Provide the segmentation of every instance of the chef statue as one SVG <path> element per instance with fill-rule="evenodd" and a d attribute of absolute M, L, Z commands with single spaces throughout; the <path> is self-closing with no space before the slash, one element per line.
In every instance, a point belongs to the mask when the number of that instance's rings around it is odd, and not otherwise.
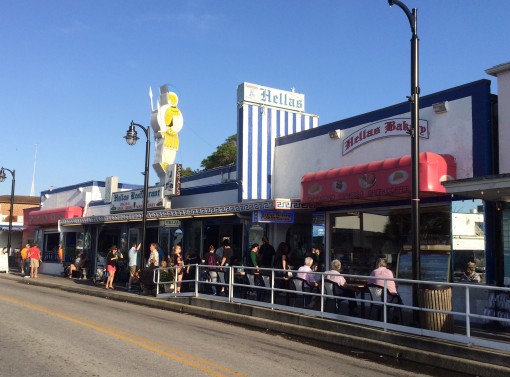
<path fill-rule="evenodd" d="M 178 107 L 178 97 L 176 93 L 169 90 L 168 85 L 163 85 L 160 89 L 160 95 L 158 103 L 158 108 L 152 112 L 150 122 L 154 132 L 155 144 L 155 154 L 153 167 L 160 180 L 159 185 L 164 185 L 167 166 L 173 164 L 175 160 L 176 154 L 179 148 L 179 143 L 178 134 L 183 126 L 183 117 Z"/>

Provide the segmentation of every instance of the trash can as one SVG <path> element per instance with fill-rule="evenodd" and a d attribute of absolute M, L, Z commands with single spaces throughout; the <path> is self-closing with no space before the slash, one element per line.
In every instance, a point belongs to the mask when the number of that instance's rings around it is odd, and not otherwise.
<path fill-rule="evenodd" d="M 452 290 L 450 286 L 435 285 L 419 286 L 418 293 L 418 298 L 420 308 L 431 309 L 446 311 L 452 311 Z M 440 313 L 424 311 L 420 311 L 420 321 L 422 328 L 435 331 L 449 333 L 453 333 L 454 328 L 453 315 L 451 314 Z"/>

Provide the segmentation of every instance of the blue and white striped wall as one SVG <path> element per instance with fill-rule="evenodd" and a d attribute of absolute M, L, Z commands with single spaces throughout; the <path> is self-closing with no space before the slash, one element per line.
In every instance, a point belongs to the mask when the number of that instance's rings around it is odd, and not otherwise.
<path fill-rule="evenodd" d="M 275 139 L 281 137 L 318 127 L 318 115 L 295 112 L 278 108 L 253 104 L 244 102 L 238 105 L 238 154 L 237 159 L 238 177 L 242 182 L 239 195 L 241 201 L 248 200 L 271 199 L 271 180 L 273 172 L 273 164 L 275 145 Z"/>

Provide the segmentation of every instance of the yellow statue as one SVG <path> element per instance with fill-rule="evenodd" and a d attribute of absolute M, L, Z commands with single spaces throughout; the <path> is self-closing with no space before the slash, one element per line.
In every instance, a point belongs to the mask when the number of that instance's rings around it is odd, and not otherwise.
<path fill-rule="evenodd" d="M 158 109 L 152 112 L 151 119 L 151 125 L 154 131 L 155 143 L 156 147 L 153 167 L 160 180 L 160 185 L 164 185 L 167 166 L 173 164 L 175 161 L 176 154 L 179 148 L 179 143 L 178 134 L 183 126 L 183 117 L 178 107 L 178 97 L 176 93 L 168 90 L 168 86 L 165 85 L 160 88 L 160 97 L 158 103 Z"/>

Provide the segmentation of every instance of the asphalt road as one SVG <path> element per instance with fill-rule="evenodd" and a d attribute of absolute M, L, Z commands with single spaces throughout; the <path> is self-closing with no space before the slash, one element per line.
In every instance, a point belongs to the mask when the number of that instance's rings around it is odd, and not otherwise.
<path fill-rule="evenodd" d="M 299 341 L 291 340 L 278 334 L 272 334 L 193 316 L 52 289 L 1 279 L 0 284 L 0 376 L 181 376 L 304 376 L 360 376 L 426 376 L 421 374 L 388 366 L 389 360 L 367 360 L 362 353 L 356 352 L 346 355 Z"/>

